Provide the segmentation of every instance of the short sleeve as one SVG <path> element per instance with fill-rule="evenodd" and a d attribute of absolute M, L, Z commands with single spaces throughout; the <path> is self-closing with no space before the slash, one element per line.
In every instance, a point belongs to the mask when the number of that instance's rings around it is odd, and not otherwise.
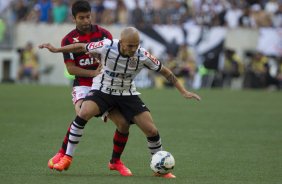
<path fill-rule="evenodd" d="M 145 59 L 145 66 L 150 69 L 158 72 L 158 70 L 159 72 L 162 66 L 161 62 L 154 56 L 144 49 L 142 51 L 144 55 Z"/>

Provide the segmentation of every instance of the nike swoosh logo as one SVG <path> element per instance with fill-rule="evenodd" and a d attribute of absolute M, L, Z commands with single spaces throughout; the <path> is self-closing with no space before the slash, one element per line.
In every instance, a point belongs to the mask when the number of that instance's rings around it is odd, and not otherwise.
<path fill-rule="evenodd" d="M 115 60 L 117 58 L 113 58 L 107 57 L 107 59 L 110 59 Z"/>

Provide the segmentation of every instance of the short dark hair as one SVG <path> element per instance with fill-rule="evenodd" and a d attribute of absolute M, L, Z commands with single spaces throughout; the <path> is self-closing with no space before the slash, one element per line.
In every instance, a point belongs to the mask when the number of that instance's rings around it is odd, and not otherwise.
<path fill-rule="evenodd" d="M 76 1 L 74 4 L 73 2 L 72 9 L 72 15 L 75 17 L 78 13 L 83 12 L 91 12 L 91 7 L 88 1 L 83 0 L 80 0 Z"/>

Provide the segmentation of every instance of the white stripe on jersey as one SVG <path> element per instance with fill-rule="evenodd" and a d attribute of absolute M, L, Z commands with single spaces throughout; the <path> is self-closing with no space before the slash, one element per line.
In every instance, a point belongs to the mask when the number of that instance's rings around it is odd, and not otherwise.
<path fill-rule="evenodd" d="M 87 44 L 86 48 L 89 52 L 93 52 L 101 54 L 101 60 L 103 65 L 102 73 L 97 76 L 93 79 L 92 89 L 99 90 L 105 93 L 115 95 L 122 95 L 126 96 L 131 95 L 137 95 L 141 94 L 136 90 L 134 79 L 139 72 L 145 67 L 151 70 L 158 71 L 161 69 L 161 63 L 153 56 L 147 51 L 143 48 L 138 49 L 133 57 L 122 56 L 119 51 L 119 40 L 114 39 L 113 41 L 106 39 L 99 42 L 92 42 Z"/>
<path fill-rule="evenodd" d="M 73 60 L 74 60 L 74 56 L 73 53 L 68 53 L 70 54 L 70 58 Z"/>

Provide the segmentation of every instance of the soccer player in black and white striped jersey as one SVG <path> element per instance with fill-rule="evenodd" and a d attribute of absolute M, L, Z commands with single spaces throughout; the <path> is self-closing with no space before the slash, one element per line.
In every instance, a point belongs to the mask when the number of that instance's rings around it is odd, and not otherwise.
<path fill-rule="evenodd" d="M 53 47 L 51 44 L 42 44 L 39 48 L 46 48 L 50 51 L 55 53 L 60 52 L 88 52 L 88 54 L 101 54 L 101 60 L 103 67 L 101 73 L 94 78 L 91 90 L 86 97 L 78 114 L 74 121 L 79 129 L 73 131 L 74 136 L 70 135 L 69 140 L 73 140 L 75 144 L 69 144 L 67 149 L 66 158 L 61 160 L 63 168 L 67 168 L 70 166 L 71 162 L 63 160 L 69 160 L 67 155 L 73 156 L 75 148 L 82 135 L 82 130 L 89 119 L 95 116 L 102 114 L 110 108 L 115 107 L 119 110 L 128 122 L 133 122 L 143 131 L 147 138 L 149 151 L 153 154 L 163 149 L 160 136 L 157 128 L 153 122 L 153 120 L 149 110 L 139 97 L 139 93 L 136 89 L 133 78 L 145 67 L 151 70 L 158 72 L 165 77 L 168 81 L 172 83 L 184 98 L 191 99 L 201 100 L 200 96 L 185 89 L 178 81 L 176 77 L 169 69 L 162 65 L 160 61 L 149 53 L 146 49 L 140 47 L 140 37 L 137 29 L 133 27 L 126 27 L 121 33 L 120 41 L 116 39 L 112 40 L 107 39 L 97 42 L 91 42 L 87 44 L 83 43 L 77 43 L 58 48 Z M 163 175 L 157 175 L 166 178 L 175 178 L 175 176 L 171 173 Z"/>

